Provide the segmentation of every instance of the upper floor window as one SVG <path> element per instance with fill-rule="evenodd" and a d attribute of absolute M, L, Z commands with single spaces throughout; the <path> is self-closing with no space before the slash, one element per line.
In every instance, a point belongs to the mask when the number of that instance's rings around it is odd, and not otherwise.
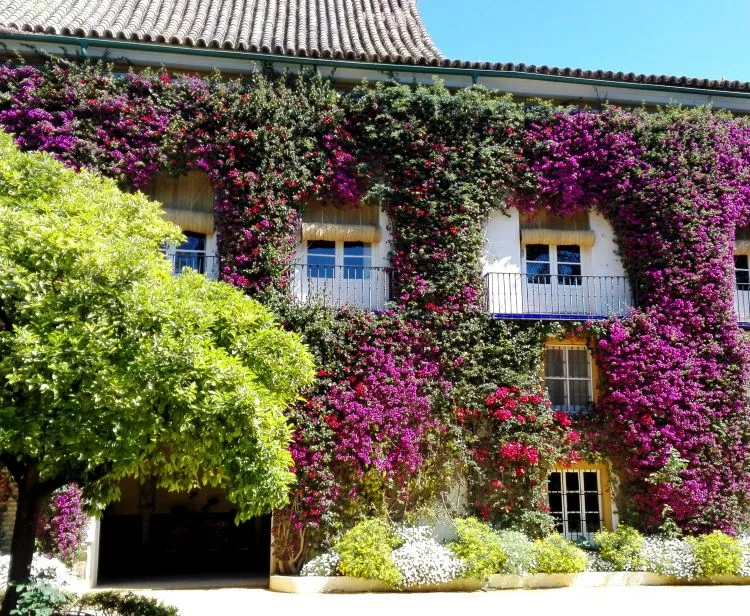
<path fill-rule="evenodd" d="M 307 264 L 309 271 L 309 275 L 314 278 L 333 278 L 336 264 L 336 242 L 330 241 L 308 241 L 307 250 Z"/>
<path fill-rule="evenodd" d="M 172 262 L 174 274 L 180 274 L 184 269 L 189 268 L 201 273 L 206 273 L 208 268 L 207 259 L 207 239 L 205 234 L 192 232 L 184 232 L 186 241 L 177 246 L 168 246 L 165 252 Z"/>
<path fill-rule="evenodd" d="M 747 254 L 742 254 L 740 255 L 735 255 L 734 259 L 735 269 L 735 277 L 737 289 L 743 291 L 750 291 L 750 266 L 748 256 Z"/>
<path fill-rule="evenodd" d="M 591 407 L 593 397 L 592 374 L 590 354 L 587 348 L 582 346 L 564 345 L 566 346 L 550 346 L 545 349 L 544 358 L 545 382 L 553 409 L 573 413 L 587 412 Z"/>
<path fill-rule="evenodd" d="M 308 276 L 312 278 L 335 278 L 338 274 L 345 279 L 354 279 L 361 280 L 370 278 L 372 265 L 372 245 L 368 243 L 355 241 L 334 241 L 308 240 L 307 245 L 307 258 Z"/>
<path fill-rule="evenodd" d="M 561 285 L 581 285 L 581 246 L 575 245 L 526 244 L 525 250 L 527 277 L 527 282 L 534 284 L 550 284 L 554 281 Z"/>

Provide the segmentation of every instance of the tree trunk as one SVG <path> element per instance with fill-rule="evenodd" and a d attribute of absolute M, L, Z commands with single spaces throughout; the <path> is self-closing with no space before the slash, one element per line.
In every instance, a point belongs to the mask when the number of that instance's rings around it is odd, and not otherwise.
<path fill-rule="evenodd" d="M 23 473 L 13 474 L 18 486 L 17 507 L 11 545 L 11 557 L 5 599 L 0 610 L 0 616 L 10 616 L 10 612 L 15 608 L 18 597 L 17 584 L 25 583 L 30 578 L 32 560 L 34 552 L 36 529 L 46 494 L 40 485 L 38 468 L 34 465 L 25 468 Z"/>

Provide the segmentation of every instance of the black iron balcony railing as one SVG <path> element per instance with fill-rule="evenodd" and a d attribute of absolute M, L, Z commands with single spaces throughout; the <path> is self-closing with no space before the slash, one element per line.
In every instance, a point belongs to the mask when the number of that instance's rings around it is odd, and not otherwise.
<path fill-rule="evenodd" d="M 367 310 L 376 311 L 384 309 L 391 296 L 391 268 L 375 267 L 293 264 L 290 283 L 293 297 L 302 302 L 320 302 L 328 306 L 340 307 L 351 305 Z"/>
<path fill-rule="evenodd" d="M 188 250 L 176 250 L 174 251 L 166 252 L 165 255 L 172 265 L 172 273 L 177 276 L 185 269 L 192 269 L 199 273 L 204 274 L 211 280 L 218 280 L 220 271 L 219 262 L 219 257 L 215 255 L 207 255 L 204 251 Z"/>
<path fill-rule="evenodd" d="M 495 273 L 485 274 L 486 305 L 489 313 L 499 318 L 520 319 L 555 319 L 602 318 L 612 315 L 623 315 L 636 305 L 637 298 L 626 276 L 580 276 L 522 273 Z"/>

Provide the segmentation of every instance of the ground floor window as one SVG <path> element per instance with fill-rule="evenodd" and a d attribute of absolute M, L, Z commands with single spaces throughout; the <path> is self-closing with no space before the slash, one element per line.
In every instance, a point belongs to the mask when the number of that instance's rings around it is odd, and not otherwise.
<path fill-rule="evenodd" d="M 557 530 L 567 538 L 573 540 L 593 540 L 593 534 L 603 528 L 601 480 L 598 470 L 587 469 L 565 469 L 552 471 L 548 477 L 548 502 L 550 511 L 557 523 Z"/>

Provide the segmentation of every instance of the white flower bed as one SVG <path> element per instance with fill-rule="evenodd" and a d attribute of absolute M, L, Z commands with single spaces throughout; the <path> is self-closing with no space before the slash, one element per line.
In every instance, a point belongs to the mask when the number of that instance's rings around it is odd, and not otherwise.
<path fill-rule="evenodd" d="M 333 576 L 337 574 L 337 569 L 340 559 L 338 554 L 335 551 L 331 550 L 312 559 L 303 566 L 300 575 L 305 576 Z"/>
<path fill-rule="evenodd" d="M 461 576 L 465 568 L 464 564 L 451 550 L 432 539 L 410 541 L 393 551 L 392 556 L 394 563 L 401 574 L 406 587 L 422 585 L 435 585 L 449 582 Z"/>
<path fill-rule="evenodd" d="M 646 571 L 686 579 L 696 577 L 698 568 L 692 545 L 686 541 L 678 539 L 665 539 L 657 537 L 645 537 L 642 552 Z"/>
<path fill-rule="evenodd" d="M 40 554 L 35 554 L 32 563 L 31 574 L 33 579 L 43 580 L 51 585 L 61 587 L 69 586 L 79 581 L 78 579 L 67 566 L 57 559 L 53 558 L 49 558 Z M 7 584 L 8 574 L 10 563 L 10 555 L 0 555 L 0 588 L 4 588 Z"/>

